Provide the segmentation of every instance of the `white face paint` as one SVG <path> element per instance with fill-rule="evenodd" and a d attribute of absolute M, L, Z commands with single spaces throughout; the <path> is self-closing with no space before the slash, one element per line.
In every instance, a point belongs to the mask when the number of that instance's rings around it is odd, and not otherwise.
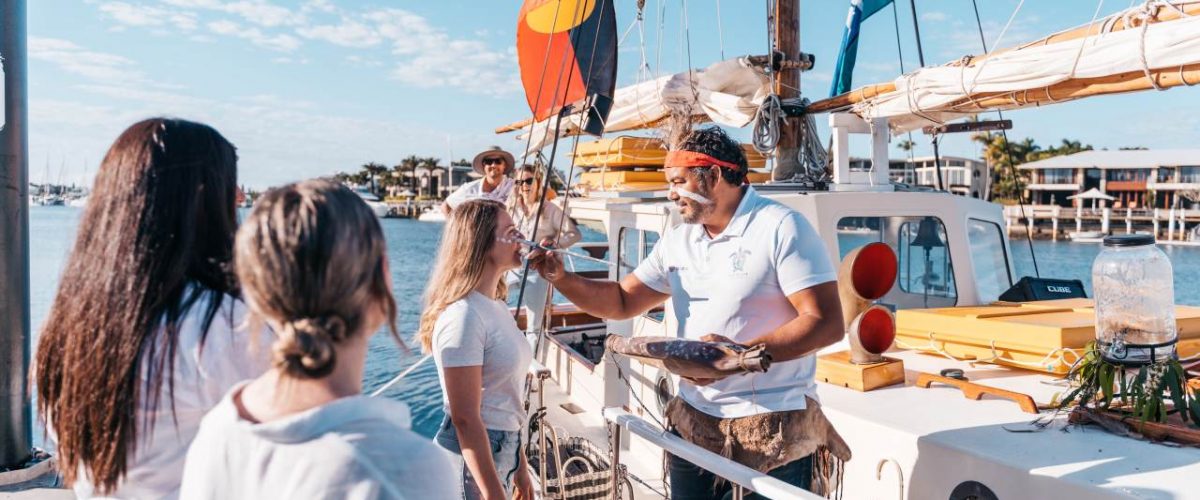
<path fill-rule="evenodd" d="M 669 190 L 681 197 L 689 199 L 703 205 L 711 205 L 715 203 L 714 201 L 707 198 L 702 195 L 692 192 L 676 184 L 670 184 Z"/>

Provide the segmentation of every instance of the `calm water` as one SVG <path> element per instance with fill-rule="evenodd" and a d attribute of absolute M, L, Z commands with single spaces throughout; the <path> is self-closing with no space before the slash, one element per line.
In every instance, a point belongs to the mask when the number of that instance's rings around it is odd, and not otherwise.
<path fill-rule="evenodd" d="M 403 219 L 384 219 L 382 225 L 387 239 L 394 288 L 399 308 L 399 326 L 405 343 L 413 347 L 411 351 L 398 347 L 387 334 L 378 334 L 372 339 L 367 362 L 364 389 L 371 393 L 421 357 L 419 345 L 411 338 L 419 320 L 421 296 L 431 269 L 431 264 L 440 236 L 442 225 Z M 60 272 L 73 240 L 80 210 L 67 207 L 35 207 L 30 210 L 32 323 L 37 331 L 53 300 Z M 431 437 L 442 417 L 439 385 L 434 365 L 430 361 L 384 393 L 386 397 L 404 401 L 411 407 L 416 431 Z M 1101 247 L 1097 244 L 1074 244 L 1066 242 L 1034 241 L 1034 247 L 1042 276 L 1082 279 L 1091 294 L 1090 265 Z M 1173 262 L 1176 303 L 1200 306 L 1200 248 L 1161 246 Z M 1033 268 L 1029 250 L 1024 240 L 1011 240 L 1018 275 L 1033 275 Z M 585 230 L 585 240 L 603 239 L 602 235 Z M 34 440 L 40 442 L 41 432 L 36 432 Z"/>

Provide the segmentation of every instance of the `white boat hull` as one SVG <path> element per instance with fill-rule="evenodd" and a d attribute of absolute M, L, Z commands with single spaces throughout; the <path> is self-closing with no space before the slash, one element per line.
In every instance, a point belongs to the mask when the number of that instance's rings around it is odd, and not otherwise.
<path fill-rule="evenodd" d="M 425 222 L 445 222 L 446 220 L 445 214 L 439 208 L 434 208 L 424 212 L 418 217 L 418 221 Z"/>

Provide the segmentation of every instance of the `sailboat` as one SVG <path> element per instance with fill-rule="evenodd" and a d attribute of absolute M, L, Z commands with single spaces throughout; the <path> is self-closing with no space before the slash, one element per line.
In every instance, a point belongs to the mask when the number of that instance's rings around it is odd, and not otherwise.
<path fill-rule="evenodd" d="M 867 86 L 810 103 L 795 93 L 797 73 L 813 63 L 797 51 L 794 28 L 799 12 L 797 2 L 775 1 L 771 9 L 777 27 L 773 46 L 783 57 L 744 57 L 615 90 L 605 133 L 658 127 L 673 114 L 729 126 L 755 124 L 756 132 L 790 128 L 792 133 L 770 133 L 760 146 L 776 157 L 772 181 L 753 185 L 758 192 L 803 214 L 818 232 L 832 260 L 840 262 L 867 243 L 883 243 L 895 253 L 897 270 L 889 289 L 874 301 L 897 311 L 899 339 L 886 355 L 903 367 L 887 384 L 872 390 L 831 370 L 829 360 L 852 349 L 851 338 L 818 353 L 818 391 L 824 412 L 849 445 L 853 457 L 842 468 L 825 469 L 823 495 L 843 494 L 847 498 L 1115 498 L 1129 495 L 1162 498 L 1189 498 L 1200 463 L 1193 450 L 1160 446 L 1123 435 L 1067 427 L 1064 415 L 1041 412 L 1067 387 L 1061 378 L 1083 350 L 1082 344 L 1021 354 L 996 336 L 967 352 L 927 318 L 967 316 L 969 330 L 1021 314 L 1010 335 L 1033 335 L 1033 328 L 1052 328 L 1042 314 L 1059 314 L 1086 329 L 1094 313 L 1088 301 L 995 303 L 1018 279 L 1001 206 L 935 189 L 909 190 L 891 183 L 885 169 L 851 170 L 848 143 L 851 135 L 868 135 L 874 165 L 887 165 L 890 136 L 922 128 L 936 135 L 979 126 L 951 123 L 987 111 L 1039 106 L 1106 94 L 1168 88 L 1200 82 L 1199 2 L 1149 2 L 1035 42 L 909 72 L 892 82 Z M 663 453 L 679 455 L 732 482 L 734 499 L 752 491 L 774 498 L 813 498 L 817 496 L 677 438 L 664 423 L 664 407 L 679 389 L 680 379 L 660 366 L 612 354 L 593 341 L 610 334 L 631 338 L 673 336 L 680 321 L 667 307 L 624 321 L 602 320 L 566 303 L 549 305 L 546 324 L 532 326 L 539 336 L 532 407 L 530 457 L 544 497 L 569 499 L 572 494 L 633 498 L 669 497 L 670 486 L 663 474 Z M 604 183 L 584 196 L 567 200 L 571 217 L 607 233 L 609 269 L 582 270 L 582 274 L 620 280 L 645 258 L 663 233 L 681 221 L 661 187 L 615 189 Z M 578 102 L 569 112 L 506 124 L 496 132 L 521 131 L 519 139 L 537 149 L 587 132 L 587 102 Z M 621 150 L 621 140 L 603 139 L 587 146 L 609 152 L 589 171 L 645 181 L 655 162 Z M 812 124 L 816 114 L 828 114 L 833 146 L 827 154 Z M 1028 424 L 1036 418 L 1049 419 L 1051 431 Z M 1193 344 L 1179 355 L 1195 357 L 1198 349 Z"/>

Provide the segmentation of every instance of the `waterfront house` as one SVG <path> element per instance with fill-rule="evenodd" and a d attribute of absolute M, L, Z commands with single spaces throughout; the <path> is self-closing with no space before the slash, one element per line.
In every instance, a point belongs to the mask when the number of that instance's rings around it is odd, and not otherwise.
<path fill-rule="evenodd" d="M 1114 198 L 1110 207 L 1120 209 L 1145 209 L 1178 207 L 1197 208 L 1196 203 L 1181 195 L 1191 192 L 1200 193 L 1200 149 L 1175 149 L 1171 150 L 1144 150 L 1088 151 L 1031 162 L 1017 167 L 1029 174 L 1029 183 L 1026 187 L 1028 198 L 1034 205 L 1055 205 L 1070 207 L 1076 202 L 1068 197 L 1094 188 Z"/>
<path fill-rule="evenodd" d="M 986 165 L 982 160 L 953 156 L 941 156 L 940 161 L 943 180 L 947 190 L 955 194 L 982 199 L 987 199 L 990 193 L 990 182 L 991 178 L 988 174 Z M 894 183 L 937 188 L 937 170 L 933 155 L 908 159 L 889 159 L 889 177 Z M 850 163 L 852 170 L 868 171 L 871 167 L 871 159 L 853 158 Z"/>

